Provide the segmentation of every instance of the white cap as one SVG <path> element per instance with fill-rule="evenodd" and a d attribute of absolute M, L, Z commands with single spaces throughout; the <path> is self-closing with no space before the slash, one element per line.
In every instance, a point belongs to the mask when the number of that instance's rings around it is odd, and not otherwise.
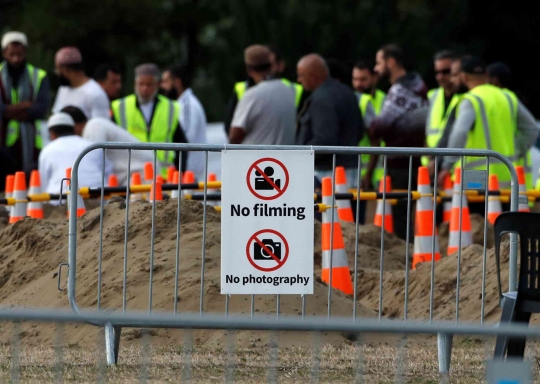
<path fill-rule="evenodd" d="M 49 129 L 55 126 L 61 126 L 61 125 L 74 127 L 75 125 L 73 118 L 68 114 L 63 112 L 59 112 L 52 115 L 49 119 L 47 124 L 48 124 Z"/>
<path fill-rule="evenodd" d="M 28 46 L 28 42 L 27 37 L 24 33 L 15 31 L 11 31 L 13 32 L 8 32 L 4 34 L 2 38 L 1 45 L 2 49 L 6 49 L 8 45 L 12 43 L 19 43 L 26 47 Z"/>

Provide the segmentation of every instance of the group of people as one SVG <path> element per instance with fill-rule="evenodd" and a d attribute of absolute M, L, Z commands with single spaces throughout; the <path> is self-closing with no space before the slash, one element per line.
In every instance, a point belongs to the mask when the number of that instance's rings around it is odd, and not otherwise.
<path fill-rule="evenodd" d="M 71 166 L 78 155 L 95 142 L 129 142 L 182 143 L 206 143 L 206 117 L 203 107 L 190 88 L 190 79 L 184 67 L 175 65 L 161 73 L 157 65 L 150 63 L 141 64 L 135 68 L 134 94 L 121 98 L 122 88 L 122 79 L 120 71 L 112 65 L 102 65 L 97 68 L 94 79 L 87 76 L 81 52 L 75 47 L 64 47 L 55 54 L 55 73 L 60 83 L 49 119 L 45 121 L 50 105 L 50 84 L 47 72 L 27 62 L 28 41 L 26 35 L 20 32 L 8 32 L 2 37 L 1 46 L 4 60 L 0 65 L 0 156 L 3 175 L 23 170 L 29 175 L 32 169 L 39 169 L 44 190 L 50 193 L 58 193 L 67 168 Z M 153 151 L 137 151 L 107 150 L 104 157 L 100 151 L 92 151 L 81 161 L 80 185 L 101 186 L 103 169 L 107 175 L 114 173 L 121 184 L 129 183 L 128 158 L 131 172 L 142 172 L 146 162 L 154 162 Z M 180 169 L 190 169 L 200 179 L 204 174 L 204 155 L 199 152 L 181 152 L 181 156 L 175 151 L 156 151 L 158 171 L 165 174 L 168 166 L 174 164 Z"/>
<path fill-rule="evenodd" d="M 539 133 L 534 117 L 508 87 L 510 70 L 504 63 L 497 63 L 487 66 L 480 58 L 445 50 L 434 55 L 434 70 L 439 87 L 429 90 L 419 74 L 409 69 L 404 51 L 396 44 L 385 45 L 376 52 L 374 61 L 366 60 L 357 62 L 352 69 L 352 84 L 344 83 L 343 66 L 314 52 L 303 57 L 297 63 L 297 83 L 281 77 L 286 65 L 277 47 L 258 44 L 245 48 L 244 56 L 247 79 L 235 84 L 229 103 L 225 128 L 230 144 L 332 146 L 462 148 L 491 149 L 501 153 L 516 165 L 523 165 L 527 173 L 527 182 L 531 188 L 531 162 L 529 150 Z M 37 159 L 47 191 L 57 191 L 63 171 L 90 142 L 204 143 L 206 139 L 206 119 L 203 107 L 191 89 L 190 78 L 183 67 L 175 65 L 162 73 L 155 64 L 141 64 L 135 68 L 134 94 L 120 99 L 122 83 L 120 71 L 112 66 L 99 66 L 94 80 L 86 76 L 80 51 L 74 47 L 63 47 L 55 55 L 55 72 L 61 81 L 47 126 L 53 142 L 44 147 L 46 140 L 41 128 L 48 112 L 50 87 L 46 72 L 26 62 L 28 43 L 26 36 L 19 32 L 9 32 L 2 37 L 3 61 L 0 65 L 0 146 L 3 162 L 28 171 L 35 168 Z M 122 183 L 128 183 L 127 152 L 110 150 L 104 158 L 98 154 L 84 159 L 84 185 L 100 185 L 102 169 L 116 174 Z M 161 171 L 173 163 L 179 168 L 192 170 L 200 179 L 204 169 L 204 157 L 195 152 L 180 156 L 170 151 L 157 151 Z M 386 168 L 394 189 L 408 189 L 410 157 L 397 154 L 386 157 Z M 364 190 L 376 189 L 384 173 L 382 161 L 378 156 L 362 155 L 361 186 Z M 442 181 L 458 162 L 458 158 L 412 157 L 413 185 L 418 167 L 423 164 Z M 358 156 L 336 155 L 335 165 L 345 167 L 351 187 L 356 185 Z M 314 159 L 317 179 L 331 175 L 334 155 L 320 154 Z M 131 171 L 140 171 L 146 161 L 152 161 L 152 153 L 134 150 L 131 156 Z M 511 178 L 503 165 L 492 160 L 489 171 L 497 174 L 502 188 L 508 187 Z M 469 169 L 485 169 L 485 160 L 466 157 L 463 165 Z M 378 88 L 380 78 L 386 78 L 391 85 L 387 94 Z M 406 205 L 398 204 L 394 209 L 396 215 L 405 214 Z M 395 223 L 397 235 L 405 233 L 405 224 Z M 361 203 L 361 218 L 365 208 Z"/>
<path fill-rule="evenodd" d="M 434 70 L 439 87 L 429 90 L 419 74 L 409 70 L 404 50 L 396 44 L 387 44 L 377 51 L 374 62 L 367 60 L 357 62 L 352 69 L 352 88 L 343 82 L 343 65 L 314 53 L 304 56 L 297 63 L 297 84 L 280 77 L 284 67 L 279 54 L 274 47 L 255 45 L 246 48 L 244 56 L 248 79 L 235 85 L 230 104 L 231 118 L 226 127 L 231 143 L 276 145 L 404 147 L 491 149 L 504 155 L 515 165 L 521 165 L 525 168 L 528 188 L 532 188 L 532 174 L 530 150 L 539 132 L 534 117 L 513 92 L 508 89 L 510 70 L 504 63 L 494 63 L 488 66 L 478 57 L 458 54 L 447 49 L 434 55 Z M 433 178 L 436 173 L 441 187 L 445 178 L 460 161 L 458 157 L 413 157 L 398 154 L 386 156 L 386 168 L 394 189 L 408 189 L 410 161 L 412 161 L 412 187 L 416 188 L 417 171 L 420 165 L 427 166 Z M 378 156 L 362 155 L 361 160 L 361 186 L 364 191 L 377 188 L 384 174 L 384 166 Z M 357 156 L 337 155 L 335 164 L 345 168 L 350 186 L 355 186 L 358 163 Z M 315 164 L 317 179 L 332 175 L 333 155 L 316 155 Z M 501 188 L 509 188 L 510 174 L 504 165 L 491 158 L 490 173 L 497 174 Z M 468 169 L 486 169 L 485 158 L 464 157 L 464 167 Z M 405 200 L 393 207 L 395 215 L 405 217 L 407 205 Z M 406 225 L 403 219 L 395 223 L 395 234 L 405 237 Z M 380 78 L 386 78 L 391 85 L 387 94 L 377 88 Z M 364 218 L 365 204 L 360 202 L 360 221 Z"/>

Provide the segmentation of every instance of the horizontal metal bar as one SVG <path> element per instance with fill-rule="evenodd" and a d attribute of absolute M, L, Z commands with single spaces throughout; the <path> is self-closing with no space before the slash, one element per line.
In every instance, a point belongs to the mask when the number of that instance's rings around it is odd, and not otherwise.
<path fill-rule="evenodd" d="M 429 323 L 425 322 L 380 320 L 364 318 L 358 318 L 352 322 L 350 317 L 335 317 L 329 322 L 326 316 L 309 318 L 300 321 L 296 318 L 258 318 L 254 320 L 249 317 L 227 317 L 216 315 L 206 314 L 202 317 L 197 314 L 191 315 L 153 312 L 152 315 L 134 312 L 124 315 L 119 313 L 89 312 L 81 312 L 81 316 L 69 311 L 26 309 L 0 309 L 0 321 L 65 322 L 79 323 L 90 322 L 100 324 L 110 323 L 115 326 L 142 328 L 174 328 L 209 329 L 254 330 L 301 331 L 334 332 L 355 332 L 407 334 L 430 334 L 443 333 L 459 335 L 498 335 L 519 336 L 533 338 L 540 338 L 540 327 L 529 327 L 517 324 L 490 326 L 485 326 L 463 323 L 456 326 L 455 322 L 437 322 Z"/>
<path fill-rule="evenodd" d="M 96 143 L 89 146 L 79 155 L 79 160 L 87 153 L 96 149 L 121 149 L 144 150 L 187 151 L 200 151 L 219 152 L 225 150 L 252 150 L 256 151 L 265 150 L 312 150 L 319 154 L 348 154 L 352 155 L 365 154 L 395 155 L 400 156 L 453 156 L 492 157 L 498 159 L 507 164 L 512 164 L 506 157 L 499 153 L 489 150 L 466 149 L 450 148 L 428 148 L 406 147 L 347 147 L 327 146 L 263 145 L 247 145 L 239 144 L 231 145 L 227 144 L 221 145 L 197 144 L 163 143 L 135 143 L 106 142 L 102 143 Z"/>

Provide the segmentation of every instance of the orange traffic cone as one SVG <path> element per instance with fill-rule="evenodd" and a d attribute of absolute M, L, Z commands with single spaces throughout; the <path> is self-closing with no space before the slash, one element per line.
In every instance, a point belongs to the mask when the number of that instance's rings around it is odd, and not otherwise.
<path fill-rule="evenodd" d="M 182 178 L 182 184 L 191 184 L 195 183 L 195 176 L 193 172 L 191 171 L 185 171 Z M 194 190 L 188 189 L 185 190 L 183 190 L 183 194 L 192 194 Z"/>
<path fill-rule="evenodd" d="M 336 208 L 331 207 L 332 201 L 332 195 L 333 187 L 331 178 L 322 178 L 322 202 L 331 208 L 322 213 L 322 254 L 322 281 L 347 294 L 353 294 L 353 289 L 346 253 L 341 226 Z M 332 224 L 332 210 L 334 210 L 334 223 Z M 333 240 L 332 237 L 332 226 L 333 224 Z M 331 253 L 331 243 L 333 248 Z"/>
<path fill-rule="evenodd" d="M 162 183 L 158 181 L 154 182 L 156 183 L 152 183 L 149 199 L 150 202 L 158 201 L 162 201 L 163 200 L 162 189 Z"/>
<path fill-rule="evenodd" d="M 172 184 L 177 185 L 178 185 L 179 181 L 180 175 L 179 171 L 175 171 L 173 174 L 172 180 Z M 171 191 L 171 198 L 178 198 L 179 196 L 179 190 L 176 188 Z"/>
<path fill-rule="evenodd" d="M 354 222 L 354 217 L 350 202 L 350 200 L 336 200 L 337 206 L 337 210 L 340 220 L 348 222 Z M 345 170 L 343 166 L 339 166 L 335 168 L 336 188 L 336 193 L 348 193 L 348 187 Z"/>
<path fill-rule="evenodd" d="M 515 168 L 518 176 L 518 180 L 520 197 L 525 196 L 526 189 L 525 172 L 523 166 L 516 166 Z M 521 212 L 530 212 L 530 208 L 528 202 L 528 198 L 526 203 L 519 202 L 518 207 L 518 211 Z"/>
<path fill-rule="evenodd" d="M 142 183 L 141 174 L 138 172 L 133 172 L 131 178 L 131 186 L 140 186 Z M 142 200 L 142 194 L 138 193 L 130 193 L 130 201 L 133 201 Z"/>
<path fill-rule="evenodd" d="M 191 171 L 185 171 L 184 175 L 183 176 L 182 183 L 186 184 L 191 183 L 195 183 L 195 176 L 193 172 Z"/>
<path fill-rule="evenodd" d="M 464 193 L 460 199 L 461 187 L 461 168 L 455 168 L 454 177 L 455 181 L 452 202 L 452 211 L 450 223 L 448 251 L 448 256 L 462 248 L 472 244 L 472 237 L 470 216 L 467 199 Z M 459 241 L 460 229 L 460 215 L 461 217 L 461 245 Z M 462 208 L 461 215 L 460 214 L 460 203 Z"/>
<path fill-rule="evenodd" d="M 72 193 L 76 193 L 77 195 L 77 204 L 76 209 L 77 217 L 79 217 L 86 213 L 86 210 L 83 198 L 82 197 L 78 192 L 79 191 L 72 191 L 71 188 L 70 189 L 70 194 Z M 72 169 L 73 168 L 67 168 L 66 171 L 66 178 L 71 179 Z M 70 216 L 70 200 L 71 200 L 68 196 L 67 213 L 68 219 Z M 70 182 L 68 180 L 68 184 L 69 188 L 71 185 Z"/>
<path fill-rule="evenodd" d="M 144 184 L 146 185 L 150 185 L 153 183 L 153 179 L 154 171 L 152 162 L 146 162 L 144 165 Z M 147 194 L 142 194 L 143 201 L 144 200 L 149 200 L 149 198 Z"/>
<path fill-rule="evenodd" d="M 42 202 L 33 202 L 29 201 L 27 208 L 27 216 L 37 219 L 44 219 L 44 213 L 43 206 Z M 39 171 L 35 170 L 31 172 L 30 184 L 29 195 L 36 195 L 41 194 L 41 184 Z"/>
<path fill-rule="evenodd" d="M 112 174 L 111 174 L 108 179 L 108 187 L 118 187 L 119 185 L 118 179 L 116 175 Z"/>
<path fill-rule="evenodd" d="M 393 233 L 394 231 L 393 220 L 392 209 L 390 204 L 387 199 L 385 203 L 381 198 L 377 202 L 376 215 L 375 213 L 374 224 L 377 226 L 382 227 L 383 221 L 383 205 L 384 207 L 384 228 L 386 232 Z M 391 180 L 390 176 L 386 176 L 386 192 L 391 192 Z M 381 194 L 384 190 L 384 179 L 380 183 L 379 191 Z"/>
<path fill-rule="evenodd" d="M 498 216 L 502 213 L 502 205 L 499 196 L 488 196 L 488 221 L 493 224 Z M 490 191 L 494 191 L 499 192 L 499 185 L 498 178 L 496 174 L 491 174 L 489 178 L 489 182 L 488 189 Z"/>
<path fill-rule="evenodd" d="M 14 180 L 14 185 L 13 198 L 15 198 L 16 202 L 13 208 L 9 219 L 9 223 L 13 224 L 21 220 L 23 220 L 27 213 L 26 192 L 26 176 L 24 172 L 16 172 Z"/>
<path fill-rule="evenodd" d="M 167 169 L 167 180 L 166 178 L 167 183 L 172 183 L 174 178 L 174 173 L 176 172 L 176 168 L 174 165 L 170 165 Z"/>
<path fill-rule="evenodd" d="M 14 189 L 15 177 L 14 175 L 8 175 L 7 177 L 6 175 L 5 190 L 5 197 L 8 198 L 12 198 Z M 14 207 L 10 206 L 5 206 L 6 210 L 11 214 L 12 208 Z"/>
<path fill-rule="evenodd" d="M 438 233 L 435 226 L 435 233 L 433 232 L 434 222 L 433 202 L 431 197 L 427 196 L 419 198 L 416 204 L 415 229 L 414 248 L 414 253 L 413 257 L 412 268 L 415 269 L 418 263 L 430 261 L 433 259 L 436 261 L 440 260 L 440 252 L 438 238 Z M 432 194 L 431 190 L 429 172 L 427 167 L 419 167 L 418 178 L 418 192 L 421 194 Z M 435 242 L 433 243 L 433 238 Z"/>
<path fill-rule="evenodd" d="M 156 178 L 156 182 L 158 182 L 162 184 L 162 185 L 165 184 L 165 181 L 162 175 L 157 175 Z"/>
<path fill-rule="evenodd" d="M 452 207 L 452 203 L 451 201 L 447 201 L 443 203 L 443 218 L 442 222 L 445 223 L 450 222 L 451 216 Z M 447 174 L 444 180 L 444 192 L 446 196 L 452 196 L 453 188 L 452 182 L 450 174 Z"/>
<path fill-rule="evenodd" d="M 145 184 L 149 185 L 153 183 L 153 172 L 154 172 L 153 168 L 153 164 L 150 162 L 146 162 L 144 165 L 144 180 Z"/>

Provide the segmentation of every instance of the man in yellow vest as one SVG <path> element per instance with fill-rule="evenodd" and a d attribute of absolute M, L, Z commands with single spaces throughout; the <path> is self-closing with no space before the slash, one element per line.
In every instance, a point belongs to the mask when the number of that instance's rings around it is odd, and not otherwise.
<path fill-rule="evenodd" d="M 354 65 L 352 75 L 352 85 L 358 100 L 365 127 L 369 127 L 374 118 L 379 115 L 386 97 L 386 93 L 376 87 L 380 78 L 374 70 L 374 63 L 366 61 L 359 61 Z M 362 155 L 361 159 L 362 165 L 362 186 L 363 190 L 370 190 L 377 186 L 378 182 L 382 179 L 384 172 L 382 165 L 382 157 L 378 161 L 378 165 L 375 157 L 367 155 Z M 368 135 L 364 135 L 358 146 L 372 147 L 372 144 Z M 365 176 L 369 174 L 373 174 L 371 178 Z M 382 147 L 385 144 L 381 143 Z"/>
<path fill-rule="evenodd" d="M 430 106 L 428 117 L 426 124 L 426 146 L 429 148 L 437 148 L 447 122 L 452 112 L 457 105 L 461 96 L 456 91 L 451 81 L 451 66 L 452 62 L 459 59 L 458 55 L 452 51 L 448 50 L 444 50 L 437 53 L 434 57 L 434 70 L 436 79 L 439 87 L 428 91 L 428 98 Z M 431 158 L 425 155 L 422 159 L 422 165 L 426 166 L 429 165 Z"/>
<path fill-rule="evenodd" d="M 228 137 L 230 130 L 232 121 L 237 104 L 244 95 L 247 89 L 248 89 L 256 84 L 254 80 L 248 75 L 246 80 L 235 83 L 233 91 L 228 103 L 227 110 L 227 114 L 225 124 L 225 130 Z M 271 52 L 270 58 L 272 67 L 271 74 L 277 78 L 281 76 L 285 69 L 285 62 L 279 48 L 273 45 L 265 45 Z M 294 89 L 295 91 L 295 105 L 298 111 L 308 95 L 300 84 L 292 82 L 285 78 L 281 77 L 281 81 L 286 85 Z"/>
<path fill-rule="evenodd" d="M 499 88 L 489 84 L 485 63 L 477 57 L 468 57 L 462 61 L 460 74 L 462 82 L 466 85 L 469 90 L 463 97 L 457 108 L 457 117 L 450 134 L 448 148 L 486 149 L 493 150 L 502 154 L 515 164 L 519 161 L 522 151 L 528 150 L 536 138 L 538 133 L 534 119 L 517 100 L 512 106 L 508 100 L 507 95 Z M 491 158 L 489 172 L 498 176 L 500 188 L 510 188 L 510 174 L 505 165 Z M 459 157 L 445 157 L 439 175 L 439 185 L 443 184 L 445 177 L 454 165 L 459 164 Z M 486 158 L 465 157 L 464 162 L 464 169 L 486 170 Z M 483 203 L 476 213 L 485 213 Z M 475 211 L 471 205 L 471 211 Z M 513 114 L 512 109 L 517 112 Z"/>
<path fill-rule="evenodd" d="M 26 35 L 20 32 L 8 32 L 3 36 L 1 44 L 4 61 L 0 62 L 0 148 L 5 147 L 5 151 L 11 155 L 17 165 L 17 170 L 23 170 L 29 175 L 32 170 L 37 168 L 37 163 L 39 152 L 43 146 L 42 133 L 42 122 L 49 106 L 49 97 L 50 87 L 48 77 L 45 71 L 26 62 L 28 41 Z"/>
<path fill-rule="evenodd" d="M 188 143 L 179 121 L 180 105 L 164 96 L 158 94 L 160 79 L 160 72 L 156 64 L 141 64 L 135 68 L 135 93 L 124 98 L 113 101 L 111 106 L 113 114 L 113 120 L 120 126 L 125 129 L 141 142 L 166 143 Z M 169 165 L 174 164 L 179 168 L 179 157 L 177 153 L 168 151 L 157 151 L 158 168 L 165 177 Z M 182 169 L 185 169 L 187 154 L 183 150 L 182 155 Z"/>
<path fill-rule="evenodd" d="M 490 64 L 487 68 L 488 78 L 488 82 L 493 85 L 502 89 L 505 93 L 511 106 L 517 104 L 519 100 L 516 94 L 508 88 L 511 81 L 511 72 L 509 67 L 505 63 L 499 62 Z M 522 151 L 525 155 L 520 159 L 519 164 L 523 166 L 525 170 L 526 180 L 526 186 L 527 190 L 533 189 L 533 175 L 531 151 Z M 525 110 L 530 113 L 526 107 L 522 105 Z M 513 113 L 517 113 L 517 111 L 512 111 Z"/>

